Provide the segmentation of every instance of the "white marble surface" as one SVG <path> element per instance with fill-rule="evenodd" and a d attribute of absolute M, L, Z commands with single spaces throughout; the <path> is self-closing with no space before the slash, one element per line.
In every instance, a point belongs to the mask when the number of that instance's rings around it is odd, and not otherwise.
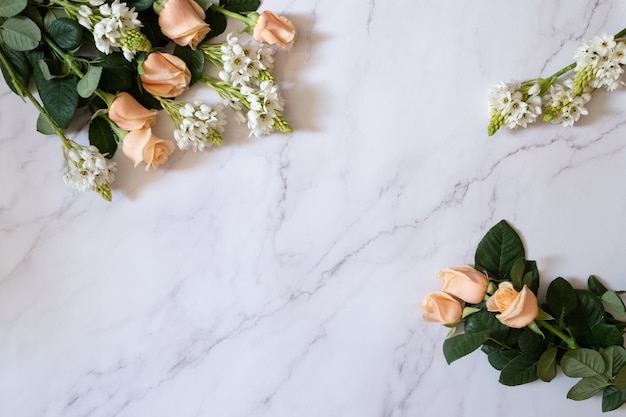
<path fill-rule="evenodd" d="M 111 205 L 94 195 L 74 192 L 61 181 L 62 159 L 58 139 L 34 133 L 36 112 L 0 86 L 0 416 L 19 417 L 257 416 L 266 417 L 352 417 L 600 415 L 601 398 L 576 403 L 565 396 L 574 381 L 562 376 L 549 384 L 538 382 L 515 388 L 504 387 L 480 351 L 448 367 L 440 350 L 447 329 L 421 321 L 421 296 L 440 287 L 435 277 L 440 268 L 472 262 L 475 245 L 488 228 L 505 218 L 522 231 L 530 258 L 537 259 L 545 282 L 560 275 L 581 284 L 593 272 L 617 289 L 624 289 L 625 234 L 626 90 L 598 94 L 589 106 L 591 114 L 573 128 L 543 125 L 487 138 L 485 97 L 488 87 L 498 81 L 546 76 L 569 63 L 579 42 L 603 31 L 614 34 L 626 25 L 626 3 L 615 1 L 398 1 L 267 0 L 264 6 L 291 17 L 299 29 L 299 39 L 291 52 L 278 54 L 277 72 L 296 133 L 249 140 L 241 128 L 230 126 L 224 147 L 202 154 L 178 154 L 160 171 L 145 173 L 117 154 L 118 172 Z"/>

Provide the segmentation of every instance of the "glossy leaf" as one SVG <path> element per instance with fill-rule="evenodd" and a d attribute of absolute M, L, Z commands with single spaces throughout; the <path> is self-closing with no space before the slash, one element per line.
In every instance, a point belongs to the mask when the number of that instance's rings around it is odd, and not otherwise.
<path fill-rule="evenodd" d="M 113 156 L 117 149 L 117 144 L 115 135 L 108 122 L 104 119 L 100 117 L 96 117 L 91 122 L 89 126 L 89 138 L 90 144 L 96 146 L 105 157 L 110 158 Z"/>
<path fill-rule="evenodd" d="M 2 51 L 9 62 L 17 79 L 24 87 L 28 87 L 30 79 L 31 71 L 29 63 L 23 52 L 14 50 L 7 48 L 3 48 Z M 22 95 L 15 87 L 8 72 L 2 63 L 0 63 L 0 67 L 2 71 L 5 80 L 10 89 L 15 93 L 21 96 Z"/>
<path fill-rule="evenodd" d="M 622 406 L 626 401 L 626 389 L 621 389 L 613 386 L 609 386 L 605 388 L 603 393 L 602 404 L 602 411 L 605 412 L 612 411 Z"/>
<path fill-rule="evenodd" d="M 260 0 L 220 0 L 220 5 L 224 8 L 231 11 L 239 13 L 243 13 L 256 11 L 260 5 Z"/>
<path fill-rule="evenodd" d="M 510 273 L 510 277 L 513 285 L 516 290 L 520 292 L 523 287 L 524 283 L 525 263 L 525 258 L 518 258 L 514 263 L 511 269 Z"/>
<path fill-rule="evenodd" d="M 588 287 L 591 292 L 596 295 L 601 296 L 608 290 L 598 279 L 598 278 L 593 275 L 591 275 L 588 279 Z"/>
<path fill-rule="evenodd" d="M 617 293 L 613 291 L 606 291 L 601 297 L 602 301 L 606 302 L 619 316 L 624 316 L 626 313 L 626 308 L 623 301 Z"/>
<path fill-rule="evenodd" d="M 567 398 L 578 401 L 583 400 L 590 398 L 599 392 L 606 387 L 610 385 L 610 381 L 608 381 L 605 377 L 601 376 L 592 376 L 584 378 L 576 384 L 568 391 Z"/>
<path fill-rule="evenodd" d="M 489 331 L 481 331 L 483 332 L 470 333 L 466 333 L 451 337 L 445 340 L 443 346 L 443 352 L 447 362 L 449 364 L 474 351 L 477 349 L 488 339 Z"/>
<path fill-rule="evenodd" d="M 41 32 L 37 24 L 27 17 L 21 16 L 8 18 L 2 25 L 2 39 L 8 47 L 17 51 L 29 51 L 36 48 L 41 40 Z"/>
<path fill-rule="evenodd" d="M 490 353 L 488 355 L 488 360 L 492 367 L 500 371 L 514 359 L 522 353 L 518 350 L 510 349 L 511 350 L 495 349 Z"/>
<path fill-rule="evenodd" d="M 593 342 L 593 346 L 597 347 L 606 348 L 610 346 L 616 345 L 620 346 L 624 344 L 624 340 L 622 332 L 617 329 L 614 325 L 604 324 L 606 323 L 600 323 L 592 328 L 592 333 L 591 338 Z"/>
<path fill-rule="evenodd" d="M 53 135 L 56 133 L 53 128 L 41 113 L 38 117 L 36 124 L 36 130 L 41 133 L 45 135 Z"/>
<path fill-rule="evenodd" d="M 137 12 L 138 10 L 138 12 L 147 10 L 151 8 L 154 2 L 153 0 L 127 0 L 128 7 L 134 7 Z"/>
<path fill-rule="evenodd" d="M 0 17 L 12 17 L 17 15 L 23 11 L 28 4 L 28 0 L 0 0 Z"/>
<path fill-rule="evenodd" d="M 74 115 L 78 105 L 79 97 L 77 91 L 77 81 L 76 77 L 68 77 L 61 79 L 46 80 L 39 69 L 36 67 L 34 72 L 36 85 L 45 108 L 54 121 L 62 128 L 67 128 Z"/>
<path fill-rule="evenodd" d="M 538 361 L 537 370 L 538 377 L 545 382 L 549 382 L 556 377 L 557 373 L 557 363 L 556 361 L 558 349 L 556 346 L 552 346 L 543 353 Z"/>
<path fill-rule="evenodd" d="M 602 375 L 605 370 L 605 363 L 601 354 L 594 350 L 585 348 L 579 348 L 565 353 L 562 358 L 560 364 L 565 374 L 570 377 L 590 377 Z"/>
<path fill-rule="evenodd" d="M 521 258 L 525 258 L 525 252 L 522 241 L 517 233 L 511 227 L 507 222 L 503 220 L 490 229 L 478 245 L 475 256 L 475 261 L 476 269 L 481 270 L 486 270 L 491 276 L 501 280 L 509 278 L 510 272 L 515 262 Z"/>
<path fill-rule="evenodd" d="M 499 382 L 508 386 L 513 386 L 520 385 L 537 380 L 537 359 L 525 355 L 521 355 L 509 362 L 503 369 L 500 375 Z"/>
<path fill-rule="evenodd" d="M 557 317 L 568 314 L 575 310 L 577 306 L 577 296 L 571 284 L 563 278 L 559 277 L 550 283 L 547 289 L 546 300 L 552 314 Z"/>
<path fill-rule="evenodd" d="M 610 346 L 604 350 L 602 352 L 603 357 L 607 358 L 610 357 L 610 360 L 605 361 L 611 363 L 611 372 L 610 376 L 613 377 L 623 368 L 626 366 L 626 349 L 622 346 L 615 346 Z"/>
<path fill-rule="evenodd" d="M 81 45 L 83 33 L 82 27 L 74 20 L 67 18 L 59 18 L 51 22 L 48 29 L 49 34 L 59 47 L 66 50 L 73 50 L 77 48 Z"/>
<path fill-rule="evenodd" d="M 210 25 L 211 29 L 206 38 L 207 39 L 212 38 L 218 36 L 224 32 L 227 26 L 227 20 L 225 16 L 221 13 L 217 12 L 210 8 L 206 12 L 205 22 L 206 22 Z"/>

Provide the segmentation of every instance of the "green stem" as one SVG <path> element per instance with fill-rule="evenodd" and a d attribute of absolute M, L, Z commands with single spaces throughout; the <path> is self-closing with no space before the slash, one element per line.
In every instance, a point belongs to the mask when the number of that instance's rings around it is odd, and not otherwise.
<path fill-rule="evenodd" d="M 70 141 L 67 137 L 64 131 L 58 124 L 49 114 L 46 110 L 26 87 L 21 82 L 17 77 L 15 71 L 10 62 L 0 47 L 0 61 L 8 72 L 15 87 L 23 96 L 26 96 L 49 124 L 57 135 L 59 136 L 66 147 L 71 147 Z"/>
<path fill-rule="evenodd" d="M 255 22 L 251 19 L 238 13 L 228 10 L 216 4 L 213 4 L 209 7 L 213 10 L 223 14 L 226 16 L 234 18 L 241 21 L 245 23 L 250 27 L 254 26 Z"/>
<path fill-rule="evenodd" d="M 579 347 L 575 339 L 566 335 L 561 331 L 553 326 L 545 320 L 537 320 L 537 323 L 558 337 L 567 344 L 568 348 L 572 350 L 579 348 Z"/>

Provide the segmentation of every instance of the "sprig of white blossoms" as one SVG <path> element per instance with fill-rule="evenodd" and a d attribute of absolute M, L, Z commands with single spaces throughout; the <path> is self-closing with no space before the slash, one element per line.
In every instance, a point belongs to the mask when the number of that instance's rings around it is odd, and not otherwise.
<path fill-rule="evenodd" d="M 66 141 L 64 148 L 64 155 L 66 162 L 67 170 L 64 176 L 64 180 L 67 185 L 73 186 L 81 191 L 95 191 L 108 201 L 112 200 L 110 185 L 114 180 L 114 173 L 116 170 L 116 163 L 108 160 L 103 156 L 95 146 L 83 146 L 71 141 Z"/>
<path fill-rule="evenodd" d="M 92 32 L 96 48 L 107 55 L 115 51 L 121 50 L 128 61 L 132 61 L 138 51 L 150 51 L 151 45 L 147 38 L 141 33 L 140 29 L 143 25 L 139 19 L 134 7 L 129 8 L 127 3 L 114 0 L 110 5 L 103 0 L 89 0 L 89 5 L 83 4 L 78 7 L 75 17 L 78 23 Z M 72 8 L 66 7 L 66 10 L 72 14 Z M 63 6 L 65 2 L 56 0 Z"/>
<path fill-rule="evenodd" d="M 490 116 L 488 134 L 493 135 L 502 125 L 512 129 L 534 122 L 543 109 L 543 121 L 571 126 L 589 111 L 584 107 L 591 99 L 596 89 L 604 87 L 610 92 L 624 84 L 621 80 L 624 70 L 622 66 L 626 64 L 626 45 L 623 37 L 625 30 L 614 37 L 604 34 L 584 42 L 575 53 L 575 62 L 560 70 L 548 78 L 531 80 L 524 82 L 501 83 L 489 90 L 488 101 Z M 572 70 L 575 72 L 574 78 L 567 79 L 561 83 L 557 83 L 558 78 Z"/>
<path fill-rule="evenodd" d="M 249 43 L 244 45 L 240 44 L 238 38 L 230 33 L 225 43 L 216 45 L 204 45 L 200 46 L 207 59 L 215 65 L 219 72 L 219 80 L 204 76 L 201 80 L 215 89 L 223 100 L 225 105 L 229 106 L 234 112 L 236 120 L 241 123 L 247 123 L 251 135 L 258 137 L 269 133 L 274 130 L 285 132 L 291 132 L 292 128 L 282 115 L 284 108 L 284 103 L 274 80 L 271 70 L 273 63 L 273 50 L 267 47 Z"/>
<path fill-rule="evenodd" d="M 182 150 L 203 151 L 204 149 L 213 145 L 221 145 L 223 141 L 224 126 L 226 125 L 226 118 L 221 104 L 217 104 L 212 107 L 204 103 L 198 102 L 194 102 L 193 104 L 187 103 L 178 110 L 182 118 L 174 132 L 174 137 L 178 146 Z"/>

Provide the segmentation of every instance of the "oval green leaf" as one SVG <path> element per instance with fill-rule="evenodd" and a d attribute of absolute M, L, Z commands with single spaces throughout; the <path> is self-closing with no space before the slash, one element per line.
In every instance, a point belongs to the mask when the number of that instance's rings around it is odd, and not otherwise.
<path fill-rule="evenodd" d="M 48 29 L 48 33 L 57 44 L 63 49 L 70 51 L 79 47 L 82 41 L 83 29 L 76 21 L 66 18 L 60 18 L 51 22 Z"/>
<path fill-rule="evenodd" d="M 91 65 L 88 70 L 84 77 L 80 79 L 77 85 L 77 90 L 79 95 L 83 98 L 87 98 L 91 96 L 98 87 L 102 72 L 102 67 Z"/>
<path fill-rule="evenodd" d="M 449 364 L 458 359 L 478 349 L 488 338 L 490 331 L 484 331 L 482 332 L 461 334 L 445 340 L 443 346 L 443 352 L 447 362 Z"/>
<path fill-rule="evenodd" d="M 602 376 L 605 370 L 605 363 L 601 354 L 591 349 L 583 348 L 576 349 L 566 352 L 561 360 L 560 364 L 565 374 L 570 377 L 587 377 Z"/>
<path fill-rule="evenodd" d="M 475 261 L 476 269 L 481 270 L 486 270 L 490 276 L 500 280 L 508 279 L 512 268 L 516 261 L 521 258 L 525 259 L 525 252 L 523 244 L 518 234 L 506 221 L 502 220 L 488 231 L 478 245 L 475 256 Z"/>
<path fill-rule="evenodd" d="M 612 384 L 605 377 L 601 376 L 593 376 L 589 377 L 584 378 L 576 384 L 568 391 L 567 398 L 578 401 L 588 399 L 595 395 L 596 393 L 600 392 L 603 388 L 607 387 Z"/>
<path fill-rule="evenodd" d="M 36 48 L 41 40 L 41 32 L 37 24 L 30 19 L 23 16 L 18 16 L 9 18 L 2 24 L 1 29 L 2 38 L 8 47 L 17 51 L 29 51 Z"/>
<path fill-rule="evenodd" d="M 607 386 L 603 393 L 602 406 L 602 411 L 606 412 L 614 410 L 622 406 L 626 401 L 626 389 L 620 389 L 613 386 Z"/>
<path fill-rule="evenodd" d="M 12 17 L 17 15 L 25 9 L 28 3 L 28 0 L 0 0 L 0 17 Z"/>
<path fill-rule="evenodd" d="M 558 348 L 556 346 L 552 346 L 543 353 L 540 358 L 537 366 L 537 370 L 538 376 L 541 380 L 545 382 L 549 382 L 556 377 L 557 373 L 557 365 L 556 360 Z"/>
<path fill-rule="evenodd" d="M 107 158 L 111 158 L 117 150 L 117 144 L 114 132 L 108 122 L 104 119 L 100 117 L 96 117 L 91 122 L 89 126 L 89 138 L 90 144 L 96 146 L 103 155 Z"/>

